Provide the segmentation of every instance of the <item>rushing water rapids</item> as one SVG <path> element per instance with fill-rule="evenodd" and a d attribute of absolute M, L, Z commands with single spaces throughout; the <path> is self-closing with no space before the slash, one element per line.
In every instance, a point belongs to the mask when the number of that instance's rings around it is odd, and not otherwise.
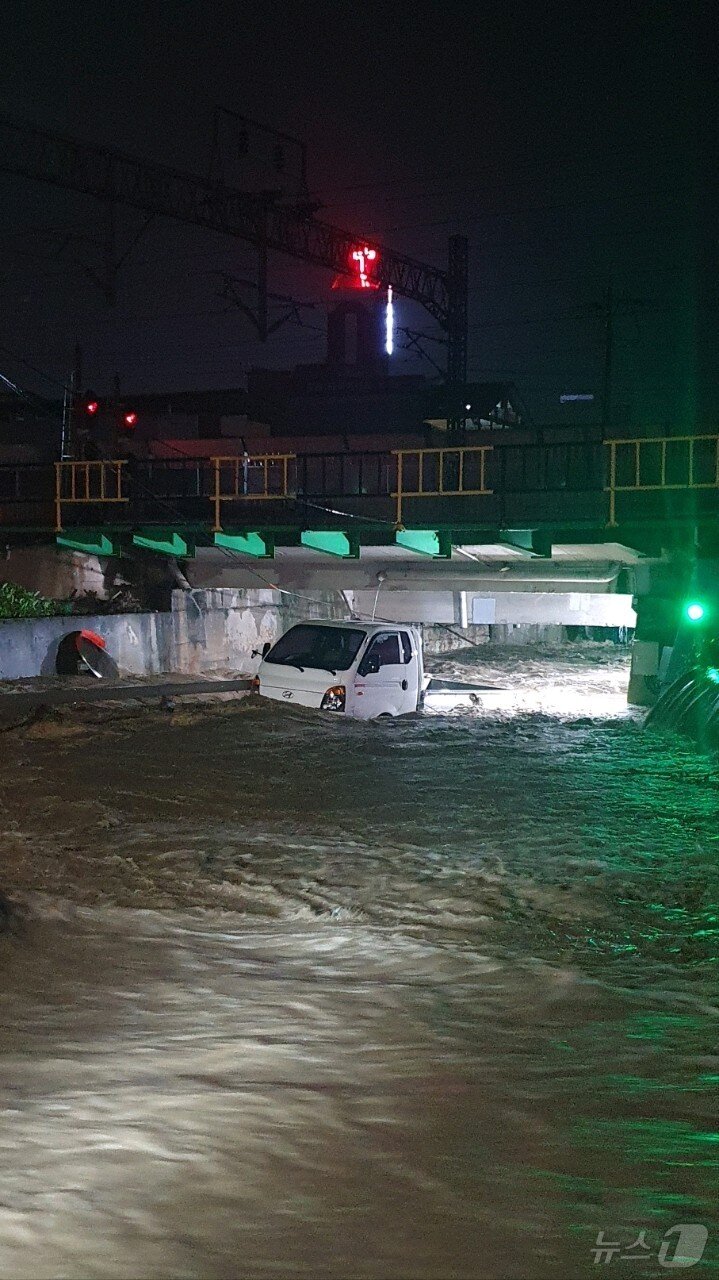
<path fill-rule="evenodd" d="M 663 1274 L 656 1255 L 663 1234 L 678 1223 L 704 1223 L 710 1240 L 694 1275 L 717 1268 L 719 839 L 716 760 L 667 735 L 647 736 L 625 706 L 626 656 L 604 645 L 575 656 L 478 652 L 440 664 L 447 674 L 497 679 L 516 690 L 504 711 L 366 724 L 245 701 L 192 709 L 67 712 L 0 736 L 4 890 L 25 905 L 26 923 L 2 941 L 0 1272 L 1 1276 L 170 1276 L 553 1277 Z M 597 1266 L 592 1253 L 599 1232 L 628 1248 L 644 1231 L 646 1248 Z"/>

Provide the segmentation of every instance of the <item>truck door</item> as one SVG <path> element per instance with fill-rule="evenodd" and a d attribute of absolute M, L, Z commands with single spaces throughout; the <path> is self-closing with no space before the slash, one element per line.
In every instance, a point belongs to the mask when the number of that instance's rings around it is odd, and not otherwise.
<path fill-rule="evenodd" d="M 408 631 L 399 631 L 400 657 L 404 667 L 404 680 L 403 685 L 404 701 L 401 714 L 413 713 L 419 709 L 422 675 L 419 648 L 420 643 L 415 635 Z"/>
<path fill-rule="evenodd" d="M 356 714 L 360 719 L 373 718 L 383 714 L 397 715 L 416 707 L 416 692 L 414 706 L 408 706 L 411 695 L 408 673 L 412 668 L 404 660 L 404 653 L 398 631 L 377 632 L 370 642 L 359 664 L 354 683 Z"/>

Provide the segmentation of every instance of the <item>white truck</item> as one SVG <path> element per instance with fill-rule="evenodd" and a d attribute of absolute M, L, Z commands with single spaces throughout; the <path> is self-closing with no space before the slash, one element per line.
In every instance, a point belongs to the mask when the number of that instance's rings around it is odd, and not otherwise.
<path fill-rule="evenodd" d="M 415 627 L 398 623 L 353 621 L 307 621 L 292 626 L 273 646 L 265 645 L 253 688 L 262 696 L 283 702 L 333 712 L 360 719 L 401 716 L 425 709 L 443 711 L 470 706 L 484 700 L 481 692 L 495 692 L 488 686 L 473 686 L 424 675 L 422 633 Z"/>

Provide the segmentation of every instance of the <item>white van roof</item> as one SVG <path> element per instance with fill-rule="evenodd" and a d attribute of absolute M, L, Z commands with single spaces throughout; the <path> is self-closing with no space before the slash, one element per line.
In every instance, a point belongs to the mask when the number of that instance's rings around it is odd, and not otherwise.
<path fill-rule="evenodd" d="M 373 622 L 359 618 L 348 620 L 316 619 L 303 619 L 299 620 L 291 625 L 304 625 L 323 626 L 346 629 L 356 629 L 360 628 L 368 632 L 385 631 L 389 628 L 408 629 L 409 624 L 399 623 L 380 620 Z"/>

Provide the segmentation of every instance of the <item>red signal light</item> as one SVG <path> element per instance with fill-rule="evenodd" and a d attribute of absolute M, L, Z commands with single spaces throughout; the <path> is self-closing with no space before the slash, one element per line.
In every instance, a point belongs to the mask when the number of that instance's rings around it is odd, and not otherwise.
<path fill-rule="evenodd" d="M 138 416 L 135 411 L 128 411 L 123 414 L 123 424 L 128 428 L 133 429 L 137 424 Z"/>
<path fill-rule="evenodd" d="M 372 279 L 370 274 L 373 268 L 370 264 L 376 264 L 378 259 L 378 251 L 365 245 L 352 251 L 351 260 L 355 274 L 356 287 L 365 289 L 378 287 L 378 282 Z"/>
<path fill-rule="evenodd" d="M 96 415 L 99 409 L 99 401 L 92 399 L 85 402 L 85 413 L 91 416 Z"/>

